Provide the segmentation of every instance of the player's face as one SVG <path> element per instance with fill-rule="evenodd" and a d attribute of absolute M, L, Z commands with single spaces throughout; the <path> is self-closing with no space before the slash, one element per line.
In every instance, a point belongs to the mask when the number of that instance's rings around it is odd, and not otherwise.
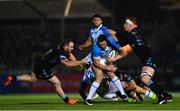
<path fill-rule="evenodd" d="M 107 46 L 107 42 L 105 40 L 101 42 L 98 42 L 99 45 L 104 51 Z"/>
<path fill-rule="evenodd" d="M 98 27 L 98 26 L 102 24 L 102 22 L 101 18 L 97 17 L 93 18 L 92 22 L 94 26 Z"/>
<path fill-rule="evenodd" d="M 74 43 L 72 42 L 70 42 L 67 48 L 67 52 L 69 52 L 73 51 L 74 47 Z"/>
<path fill-rule="evenodd" d="M 130 32 L 132 28 L 132 25 L 126 22 L 125 21 L 124 26 L 125 31 Z"/>

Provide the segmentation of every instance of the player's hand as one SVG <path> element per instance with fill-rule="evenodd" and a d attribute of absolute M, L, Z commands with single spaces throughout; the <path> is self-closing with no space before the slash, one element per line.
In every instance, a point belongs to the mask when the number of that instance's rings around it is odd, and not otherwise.
<path fill-rule="evenodd" d="M 79 65 L 82 70 L 83 66 L 83 61 L 81 60 L 76 62 L 78 63 L 78 67 Z"/>
<path fill-rule="evenodd" d="M 82 51 L 84 49 L 80 46 L 78 46 L 78 50 Z"/>
<path fill-rule="evenodd" d="M 107 59 L 108 63 L 111 63 L 116 61 L 116 58 L 110 58 L 108 57 Z"/>
<path fill-rule="evenodd" d="M 117 69 L 118 68 L 114 65 L 107 65 L 107 70 L 111 72 L 115 72 Z"/>
<path fill-rule="evenodd" d="M 83 65 L 82 64 L 79 65 L 81 70 L 82 68 L 83 70 Z"/>

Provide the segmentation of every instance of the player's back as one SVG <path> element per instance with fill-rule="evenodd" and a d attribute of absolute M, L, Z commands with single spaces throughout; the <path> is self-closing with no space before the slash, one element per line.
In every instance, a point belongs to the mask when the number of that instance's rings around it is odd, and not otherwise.
<path fill-rule="evenodd" d="M 58 45 L 58 46 L 51 49 L 44 54 L 42 55 L 40 59 L 42 60 L 40 61 L 43 61 L 47 68 L 48 67 L 50 68 L 58 64 L 59 63 L 61 63 L 59 62 L 67 57 L 67 54 L 61 45 Z"/>

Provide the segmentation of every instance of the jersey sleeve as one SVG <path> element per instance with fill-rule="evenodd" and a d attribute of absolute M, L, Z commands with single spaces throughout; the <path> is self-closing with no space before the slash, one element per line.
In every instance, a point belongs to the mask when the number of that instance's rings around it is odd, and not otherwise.
<path fill-rule="evenodd" d="M 104 35 L 108 36 L 106 37 L 111 37 L 111 33 L 107 30 L 110 30 L 108 28 L 104 26 L 102 30 L 103 30 Z"/>
<path fill-rule="evenodd" d="M 100 49 L 97 44 L 94 44 L 92 50 L 92 58 L 95 59 L 100 59 L 100 53 L 101 53 Z"/>
<path fill-rule="evenodd" d="M 63 55 L 60 55 L 60 61 L 65 60 L 67 57 Z"/>
<path fill-rule="evenodd" d="M 60 61 L 67 59 L 69 56 L 65 51 L 61 49 L 59 52 L 60 53 L 59 56 Z"/>
<path fill-rule="evenodd" d="M 91 32 L 92 28 L 89 28 L 88 33 L 88 38 L 92 38 L 92 36 Z"/>
<path fill-rule="evenodd" d="M 107 37 L 107 39 L 111 46 L 116 50 L 120 48 L 121 48 L 121 47 L 117 41 L 116 41 L 111 37 Z"/>

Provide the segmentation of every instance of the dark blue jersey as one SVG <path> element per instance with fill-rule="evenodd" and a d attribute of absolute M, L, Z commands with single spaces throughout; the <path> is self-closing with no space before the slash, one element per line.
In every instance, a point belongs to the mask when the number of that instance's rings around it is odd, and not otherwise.
<path fill-rule="evenodd" d="M 156 64 L 155 66 L 153 55 L 149 44 L 146 44 L 148 43 L 144 40 L 142 31 L 140 30 L 142 29 L 136 28 L 132 30 L 132 31 L 127 34 L 126 35 L 118 32 L 117 34 L 116 32 L 116 35 L 119 40 L 120 45 L 125 46 L 123 45 L 129 44 L 135 53 L 140 59 L 144 65 L 153 66 L 151 67 L 156 68 Z"/>
<path fill-rule="evenodd" d="M 40 61 L 41 61 L 43 66 L 49 68 L 50 68 L 58 64 L 63 60 L 69 57 L 68 53 L 66 53 L 62 45 L 58 45 L 58 46 L 51 49 L 41 56 Z"/>

